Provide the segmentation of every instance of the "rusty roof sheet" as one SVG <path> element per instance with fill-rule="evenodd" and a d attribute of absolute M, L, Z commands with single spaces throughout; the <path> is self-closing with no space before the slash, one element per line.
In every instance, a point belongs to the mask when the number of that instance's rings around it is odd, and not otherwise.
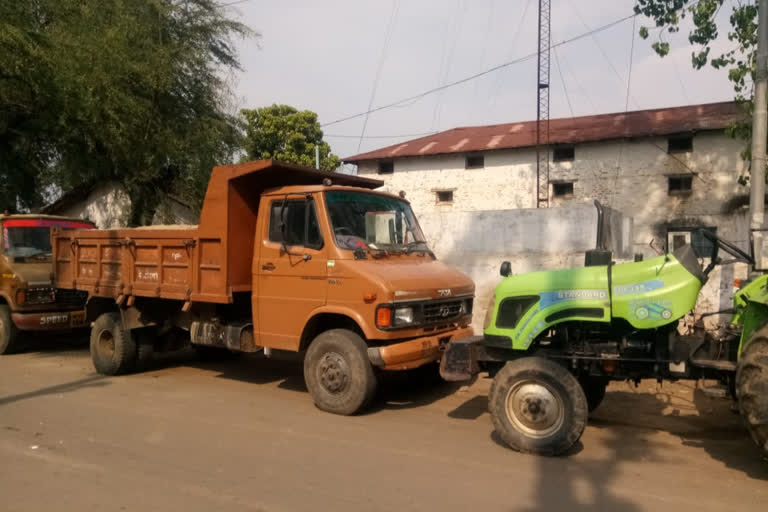
<path fill-rule="evenodd" d="M 550 144 L 571 144 L 621 138 L 632 138 L 656 135 L 666 135 L 683 132 L 723 129 L 744 115 L 739 106 L 734 102 L 716 103 L 568 118 L 552 119 L 549 126 Z M 356 163 L 361 161 L 444 154 L 474 152 L 536 146 L 536 121 L 470 127 L 460 127 L 345 158 L 345 162 Z"/>

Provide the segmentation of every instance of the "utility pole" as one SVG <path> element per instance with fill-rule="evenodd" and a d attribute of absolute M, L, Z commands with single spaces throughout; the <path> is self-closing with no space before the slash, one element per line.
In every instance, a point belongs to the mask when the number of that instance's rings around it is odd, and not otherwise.
<path fill-rule="evenodd" d="M 549 207 L 549 121 L 550 99 L 550 24 L 551 0 L 539 0 L 538 27 L 538 59 L 537 88 L 537 114 L 536 137 L 536 208 Z"/>
<path fill-rule="evenodd" d="M 319 141 L 315 146 L 315 157 L 316 169 L 320 170 L 320 152 Z"/>
<path fill-rule="evenodd" d="M 764 212 L 766 152 L 766 140 L 768 136 L 768 31 L 768 0 L 759 0 L 758 23 L 758 40 L 754 94 L 754 107 L 752 124 L 750 198 L 749 212 L 750 216 L 750 228 L 754 230 L 763 228 L 764 222 Z"/>

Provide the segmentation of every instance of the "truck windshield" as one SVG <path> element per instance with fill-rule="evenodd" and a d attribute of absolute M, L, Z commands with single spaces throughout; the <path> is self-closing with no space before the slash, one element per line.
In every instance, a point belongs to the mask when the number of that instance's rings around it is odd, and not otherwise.
<path fill-rule="evenodd" d="M 2 222 L 2 244 L 5 255 L 17 260 L 33 259 L 38 260 L 50 260 L 52 253 L 50 238 L 50 229 L 54 226 L 64 229 L 92 229 L 94 225 L 84 222 L 64 221 L 40 219 L 17 219 Z"/>
<path fill-rule="evenodd" d="M 411 208 L 407 202 L 391 197 L 363 192 L 345 191 L 327 191 L 325 195 L 331 225 L 337 245 L 344 249 L 380 249 L 404 251 L 417 250 L 428 250 L 422 233 Z"/>

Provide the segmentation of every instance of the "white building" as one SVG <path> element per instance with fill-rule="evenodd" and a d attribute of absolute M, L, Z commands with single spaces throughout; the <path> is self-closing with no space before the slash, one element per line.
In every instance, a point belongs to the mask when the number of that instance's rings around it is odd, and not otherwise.
<path fill-rule="evenodd" d="M 711 104 L 551 120 L 550 125 L 550 161 L 549 192 L 550 206 L 561 206 L 573 202 L 596 199 L 634 219 L 634 252 L 653 255 L 649 244 L 653 239 L 658 247 L 691 240 L 690 230 L 701 227 L 713 228 L 727 238 L 746 243 L 746 227 L 741 227 L 738 212 L 748 201 L 748 189 L 738 182 L 748 171 L 741 155 L 746 143 L 726 135 L 726 128 L 742 117 L 737 104 L 727 102 Z M 536 121 L 486 126 L 457 128 L 346 158 L 344 162 L 356 164 L 360 175 L 373 175 L 384 180 L 389 190 L 404 190 L 418 215 L 434 212 L 536 208 Z M 694 232 L 694 244 L 701 243 Z"/>
<path fill-rule="evenodd" d="M 618 241 L 628 250 L 617 259 L 641 253 L 644 257 L 691 242 L 702 257 L 709 255 L 709 241 L 700 234 L 699 228 L 707 228 L 747 249 L 749 242 L 747 215 L 748 189 L 738 182 L 749 173 L 741 154 L 746 144 L 727 135 L 726 129 L 744 116 L 734 102 L 711 104 L 551 120 L 550 129 L 549 205 L 553 207 L 575 205 L 596 199 L 634 220 L 628 240 Z M 565 229 L 581 233 L 591 232 L 594 220 L 574 209 L 533 216 L 536 206 L 536 121 L 485 126 L 457 128 L 346 158 L 345 162 L 357 165 L 359 175 L 381 178 L 391 192 L 405 191 L 439 257 L 462 268 L 478 283 L 478 307 L 498 281 L 498 262 L 511 259 L 514 272 L 579 265 L 574 237 L 559 232 Z M 702 293 L 696 312 L 711 312 L 731 307 L 734 278 L 746 276 L 746 264 L 716 267 Z M 526 227 L 516 231 L 521 240 L 509 240 L 509 222 Z M 725 322 L 727 316 L 707 317 L 708 324 Z M 466 233 L 482 232 L 483 240 Z M 478 230 L 478 223 L 495 224 Z M 541 219 L 531 225 L 530 218 Z"/>

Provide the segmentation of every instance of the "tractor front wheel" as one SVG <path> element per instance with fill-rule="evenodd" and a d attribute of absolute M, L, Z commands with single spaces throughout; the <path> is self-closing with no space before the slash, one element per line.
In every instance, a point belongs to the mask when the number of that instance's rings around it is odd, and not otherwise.
<path fill-rule="evenodd" d="M 580 439 L 586 425 L 588 413 L 587 399 L 579 382 L 567 369 L 556 363 L 542 357 L 527 357 L 506 363 L 495 377 L 490 390 L 489 408 L 496 431 L 505 443 L 515 450 L 542 455 L 557 455 L 567 451 Z"/>
<path fill-rule="evenodd" d="M 768 330 L 764 328 L 757 332 L 750 340 L 746 348 L 741 354 L 738 362 L 735 385 L 739 409 L 742 416 L 753 439 L 762 450 L 764 456 L 768 456 Z"/>

